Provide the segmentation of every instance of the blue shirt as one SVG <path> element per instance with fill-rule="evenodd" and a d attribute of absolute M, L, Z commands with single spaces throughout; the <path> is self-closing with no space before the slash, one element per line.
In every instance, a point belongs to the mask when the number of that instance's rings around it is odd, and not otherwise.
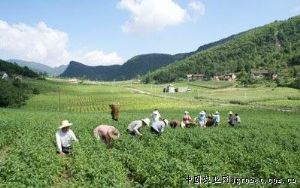
<path fill-rule="evenodd" d="M 220 123 L 220 115 L 213 115 L 213 118 L 215 122 Z"/>
<path fill-rule="evenodd" d="M 162 121 L 156 121 L 157 122 L 153 122 L 151 125 L 151 126 L 156 132 L 160 133 L 164 131 L 165 123 Z"/>

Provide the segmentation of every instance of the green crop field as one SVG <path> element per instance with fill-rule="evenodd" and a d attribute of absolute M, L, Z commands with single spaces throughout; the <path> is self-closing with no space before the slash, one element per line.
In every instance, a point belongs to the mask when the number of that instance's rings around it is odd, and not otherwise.
<path fill-rule="evenodd" d="M 181 187 L 195 186 L 194 182 L 197 176 L 210 176 L 210 184 L 201 184 L 201 186 L 213 187 L 219 184 L 213 184 L 214 177 L 226 176 L 245 179 L 237 179 L 233 182 L 219 185 L 221 187 L 247 186 L 254 187 L 245 181 L 253 178 L 257 181 L 260 177 L 264 182 L 256 182 L 258 187 L 271 187 L 278 183 L 280 187 L 300 186 L 300 95 L 299 90 L 287 88 L 238 88 L 231 84 L 226 83 L 217 85 L 213 83 L 175 83 L 175 86 L 192 88 L 192 92 L 186 93 L 163 94 L 163 85 L 145 85 L 128 82 L 99 82 L 76 84 L 70 84 L 60 80 L 41 81 L 26 80 L 39 89 L 41 93 L 30 98 L 25 106 L 18 109 L 10 108 L 0 108 L 0 187 Z M 163 118 L 170 120 L 180 120 L 185 109 L 194 117 L 202 110 L 212 113 L 217 110 L 221 113 L 221 127 L 206 128 L 174 129 L 167 127 L 161 136 L 152 135 L 147 127 L 142 130 L 143 136 L 138 138 L 126 133 L 127 126 L 131 121 L 149 116 L 154 108 L 158 108 Z M 74 144 L 74 152 L 72 156 L 66 157 L 60 157 L 56 154 L 55 135 L 59 122 L 65 118 L 73 123 L 72 129 L 80 141 Z M 98 124 L 108 124 L 113 125 L 121 131 L 121 137 L 108 148 L 93 137 L 92 131 Z M 228 127 L 226 122 L 227 114 L 230 110 L 239 113 L 243 123 L 234 128 Z M 119 102 L 121 107 L 120 122 L 112 122 L 108 105 L 113 102 Z"/>

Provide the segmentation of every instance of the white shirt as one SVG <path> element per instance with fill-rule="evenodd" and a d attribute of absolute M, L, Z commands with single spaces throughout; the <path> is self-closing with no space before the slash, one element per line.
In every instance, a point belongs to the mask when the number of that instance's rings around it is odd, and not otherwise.
<path fill-rule="evenodd" d="M 135 133 L 136 134 L 141 135 L 141 134 L 138 129 L 139 129 L 143 126 L 143 122 L 141 120 L 138 120 L 134 121 L 129 124 L 127 129 L 131 132 Z"/>
<path fill-rule="evenodd" d="M 59 129 L 56 133 L 56 138 L 57 146 L 59 150 L 60 153 L 62 150 L 62 145 L 63 147 L 67 147 L 71 146 L 71 142 L 74 141 L 78 141 L 78 140 L 75 135 L 73 131 L 69 129 L 66 133 L 65 133 L 60 130 Z"/>
<path fill-rule="evenodd" d="M 156 110 L 152 112 L 151 117 L 151 122 L 158 122 L 161 116 L 158 110 Z"/>

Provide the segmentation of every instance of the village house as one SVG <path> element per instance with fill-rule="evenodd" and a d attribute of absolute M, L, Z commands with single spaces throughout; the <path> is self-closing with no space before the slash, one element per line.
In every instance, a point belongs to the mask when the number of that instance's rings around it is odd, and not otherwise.
<path fill-rule="evenodd" d="M 0 75 L 1 79 L 3 80 L 7 80 L 9 78 L 7 73 L 6 72 L 2 72 L 1 70 Z"/>
<path fill-rule="evenodd" d="M 175 87 L 171 84 L 167 85 L 163 90 L 163 92 L 174 93 L 175 93 Z"/>
<path fill-rule="evenodd" d="M 277 74 L 274 74 L 267 70 L 263 69 L 259 70 L 251 70 L 251 76 L 255 79 L 269 78 L 270 79 L 277 79 Z"/>
<path fill-rule="evenodd" d="M 188 74 L 187 76 L 187 80 L 190 81 L 199 80 L 203 80 L 205 75 L 203 74 Z"/>
<path fill-rule="evenodd" d="M 228 81 L 235 81 L 237 79 L 237 75 L 234 73 L 230 73 L 228 74 L 216 76 L 213 77 L 213 80 L 217 80 L 217 81 L 221 80 Z"/>

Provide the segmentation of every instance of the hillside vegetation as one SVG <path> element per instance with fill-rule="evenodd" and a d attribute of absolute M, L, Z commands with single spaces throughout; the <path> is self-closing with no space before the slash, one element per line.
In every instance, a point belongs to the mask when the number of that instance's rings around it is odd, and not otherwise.
<path fill-rule="evenodd" d="M 292 82 L 299 76 L 300 68 L 300 16 L 296 16 L 284 21 L 276 21 L 270 24 L 244 32 L 221 44 L 197 53 L 182 60 L 176 63 L 172 64 L 148 74 L 142 80 L 147 83 L 152 82 L 162 83 L 171 82 L 181 79 L 185 79 L 187 74 L 196 73 L 203 73 L 208 79 L 215 75 L 220 75 L 232 72 L 241 72 L 242 78 L 247 82 L 250 78 L 250 73 L 251 69 L 266 69 L 273 73 L 278 74 L 278 83 L 282 85 L 297 84 Z"/>
<path fill-rule="evenodd" d="M 25 102 L 29 97 L 29 95 L 34 94 L 38 94 L 39 90 L 23 82 L 23 78 L 39 78 L 39 75 L 34 72 L 27 67 L 21 67 L 16 64 L 14 64 L 1 60 L 0 61 L 0 72 L 4 72 L 9 76 L 3 80 L 1 76 L 0 77 L 0 107 L 16 106 L 20 106 L 25 104 Z"/>
<path fill-rule="evenodd" d="M 65 71 L 60 75 L 63 77 L 72 77 L 87 78 L 93 80 L 102 80 L 106 81 L 119 80 L 126 80 L 140 77 L 151 71 L 153 71 L 166 66 L 174 63 L 192 55 L 201 51 L 203 51 L 213 47 L 224 43 L 237 37 L 239 35 L 234 35 L 227 38 L 211 43 L 201 46 L 195 51 L 186 53 L 179 53 L 174 55 L 166 54 L 150 54 L 138 55 L 130 59 L 122 65 L 100 66 L 88 66 L 76 61 L 71 61 L 69 65 Z"/>

